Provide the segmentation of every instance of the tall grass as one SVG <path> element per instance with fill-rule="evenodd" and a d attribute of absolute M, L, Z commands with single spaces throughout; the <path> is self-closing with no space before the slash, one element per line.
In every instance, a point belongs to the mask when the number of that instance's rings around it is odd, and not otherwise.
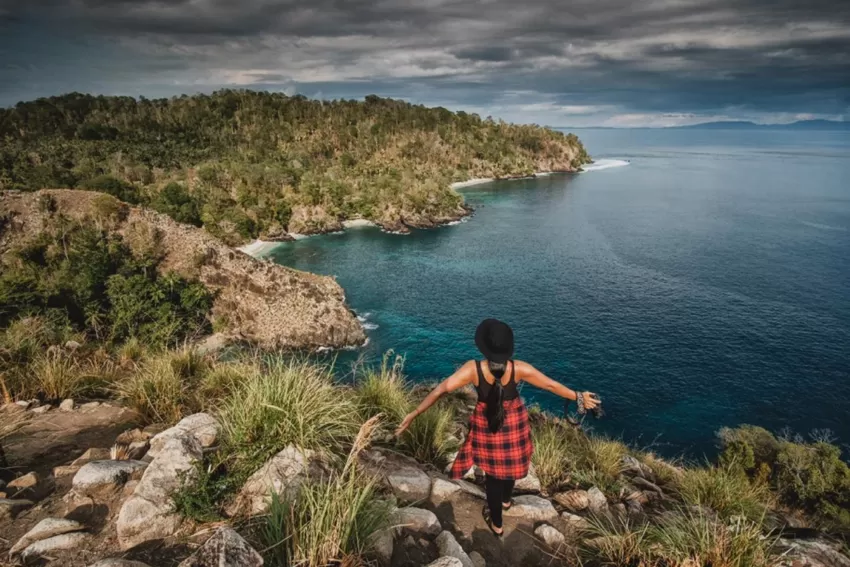
<path fill-rule="evenodd" d="M 648 567 L 652 564 L 648 552 L 650 544 L 650 528 L 648 524 L 632 522 L 628 517 L 614 516 L 601 516 L 589 518 L 589 525 L 585 539 L 580 542 L 579 555 L 590 564 L 602 567 Z"/>
<path fill-rule="evenodd" d="M 234 383 L 221 402 L 220 421 L 229 444 L 242 457 L 259 464 L 290 444 L 328 454 L 340 453 L 356 434 L 359 422 L 357 409 L 350 397 L 341 389 L 334 386 L 330 368 L 303 360 L 276 356 L 262 363 L 256 361 L 253 369 L 239 383 Z"/>
<path fill-rule="evenodd" d="M 711 508 L 724 518 L 740 515 L 754 521 L 763 517 L 766 511 L 773 503 L 773 497 L 767 485 L 763 483 L 751 482 L 738 467 L 717 465 L 704 468 L 689 468 L 676 480 L 676 490 L 680 498 L 687 504 Z"/>
<path fill-rule="evenodd" d="M 31 379 L 30 383 L 19 384 L 19 392 L 23 395 L 29 397 L 41 394 L 48 399 L 55 400 L 83 395 L 92 391 L 101 383 L 100 377 L 94 372 L 92 368 L 81 365 L 74 357 L 59 350 L 45 352 L 37 356 L 29 368 Z"/>
<path fill-rule="evenodd" d="M 457 440 L 452 437 L 455 414 L 454 409 L 448 404 L 438 403 L 426 412 L 418 416 L 400 438 L 398 447 L 405 453 L 421 462 L 432 463 L 440 467 L 447 465 L 449 454 L 457 450 L 458 446 Z"/>
<path fill-rule="evenodd" d="M 387 502 L 377 499 L 377 479 L 363 474 L 357 467 L 357 455 L 368 443 L 377 424 L 377 418 L 372 418 L 361 427 L 341 471 L 327 479 L 305 484 L 297 494 L 272 495 L 270 511 L 259 531 L 260 538 L 266 547 L 264 553 L 267 564 L 276 567 L 315 567 L 340 564 L 356 564 L 369 547 L 370 536 L 387 525 L 390 509 Z"/>
<path fill-rule="evenodd" d="M 532 433 L 534 448 L 532 459 L 536 472 L 543 486 L 547 488 L 554 487 L 566 479 L 569 473 L 570 465 L 570 442 L 563 433 L 563 429 L 550 422 L 545 422 L 533 428 Z"/>
<path fill-rule="evenodd" d="M 358 379 L 355 391 L 355 398 L 358 409 L 363 419 L 368 419 L 379 414 L 383 414 L 388 427 L 395 428 L 413 407 L 410 392 L 410 386 L 405 380 L 403 374 L 404 357 L 399 356 L 393 357 L 393 351 L 388 351 L 383 357 L 381 365 L 378 369 L 370 368 L 355 369 L 355 375 Z M 363 377 L 356 376 L 362 372 Z"/>
<path fill-rule="evenodd" d="M 189 348 L 176 351 L 167 351 L 150 355 L 141 362 L 135 372 L 115 384 L 115 391 L 118 397 L 135 409 L 147 420 L 165 423 L 174 423 L 187 414 L 197 411 L 202 403 L 198 395 L 198 387 L 208 366 L 204 358 Z"/>

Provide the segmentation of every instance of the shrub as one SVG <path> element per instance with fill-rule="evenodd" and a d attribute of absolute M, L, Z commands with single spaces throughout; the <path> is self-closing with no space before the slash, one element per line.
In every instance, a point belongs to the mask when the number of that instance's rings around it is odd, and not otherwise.
<path fill-rule="evenodd" d="M 79 183 L 78 188 L 105 193 L 127 203 L 133 204 L 137 204 L 141 202 L 141 196 L 138 188 L 131 184 L 107 175 L 102 175 Z"/>
<path fill-rule="evenodd" d="M 720 465 L 703 468 L 688 468 L 678 480 L 677 492 L 684 502 L 698 506 L 704 506 L 714 510 L 723 518 L 727 518 L 740 515 L 752 520 L 761 519 L 772 502 L 772 496 L 768 487 L 763 483 L 752 483 L 738 467 Z"/>
<path fill-rule="evenodd" d="M 175 510 L 182 516 L 187 517 L 201 523 L 220 521 L 224 518 L 222 506 L 228 496 L 235 492 L 247 478 L 247 475 L 228 469 L 220 453 L 215 453 L 211 459 L 197 463 L 197 477 L 193 482 L 185 485 L 172 495 Z"/>
<path fill-rule="evenodd" d="M 201 226 L 201 222 L 200 207 L 198 202 L 182 185 L 172 182 L 163 188 L 151 203 L 152 208 L 159 212 L 166 214 L 179 222 L 190 224 L 197 226 Z"/>
<path fill-rule="evenodd" d="M 753 473 L 764 465 L 770 468 L 775 463 L 779 447 L 779 443 L 773 434 L 760 427 L 744 425 L 737 428 L 723 428 L 717 433 L 721 443 L 721 451 L 720 460 L 721 464 L 740 467 L 749 473 Z"/>
<path fill-rule="evenodd" d="M 358 564 L 369 548 L 370 536 L 387 525 L 390 508 L 387 502 L 377 499 L 376 478 L 361 473 L 357 467 L 357 454 L 366 444 L 376 423 L 374 418 L 362 426 L 342 470 L 325 480 L 311 482 L 302 487 L 297 495 L 288 494 L 284 496 L 273 494 L 269 513 L 260 530 L 260 536 L 267 549 L 265 559 L 271 566 L 318 566 L 342 564 Z"/>
<path fill-rule="evenodd" d="M 258 464 L 263 462 L 289 444 L 324 452 L 339 452 L 342 446 L 354 437 L 359 422 L 356 405 L 338 388 L 334 387 L 330 369 L 312 362 L 275 355 L 263 364 L 256 362 L 256 370 L 233 386 L 222 401 L 220 415 L 223 430 L 234 450 L 239 452 L 241 457 Z"/>

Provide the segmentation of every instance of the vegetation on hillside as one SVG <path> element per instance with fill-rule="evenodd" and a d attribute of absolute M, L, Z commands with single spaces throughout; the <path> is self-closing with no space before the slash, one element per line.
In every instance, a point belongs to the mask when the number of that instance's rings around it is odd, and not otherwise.
<path fill-rule="evenodd" d="M 364 101 L 343 100 L 327 102 L 266 92 L 222 91 L 212 94 L 155 100 L 73 94 L 22 103 L 0 112 L 0 189 L 82 188 L 105 192 L 129 203 L 144 203 L 183 222 L 205 226 L 210 232 L 232 243 L 258 236 L 273 236 L 284 232 L 313 232 L 335 227 L 342 219 L 362 217 L 390 227 L 398 225 L 423 226 L 458 216 L 462 199 L 448 184 L 476 177 L 526 176 L 540 170 L 574 170 L 590 160 L 577 137 L 537 126 L 513 125 L 467 113 L 413 105 L 369 95 Z"/>

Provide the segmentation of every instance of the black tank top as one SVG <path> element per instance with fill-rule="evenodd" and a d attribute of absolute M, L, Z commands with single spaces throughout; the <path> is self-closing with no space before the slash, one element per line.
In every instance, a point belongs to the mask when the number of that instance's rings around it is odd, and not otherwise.
<path fill-rule="evenodd" d="M 486 401 L 491 389 L 494 385 L 489 383 L 485 378 L 482 369 L 480 361 L 476 360 L 476 365 L 478 377 L 478 385 L 475 387 L 478 394 L 478 401 Z M 519 397 L 519 395 L 515 379 L 515 364 L 513 360 L 509 361 L 511 370 L 511 374 L 509 382 L 503 386 L 503 401 L 507 401 L 515 399 Z"/>

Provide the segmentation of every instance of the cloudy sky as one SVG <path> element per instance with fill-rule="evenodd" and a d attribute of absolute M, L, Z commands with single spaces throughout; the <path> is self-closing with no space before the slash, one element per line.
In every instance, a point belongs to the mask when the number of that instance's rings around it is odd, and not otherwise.
<path fill-rule="evenodd" d="M 358 98 L 371 93 L 518 121 L 560 126 L 656 126 L 693 123 L 714 119 L 747 119 L 763 122 L 784 122 L 804 118 L 850 119 L 850 0 L 424 0 L 0 0 L 0 105 L 72 91 L 157 97 L 232 87 L 274 90 L 322 98 Z"/>

